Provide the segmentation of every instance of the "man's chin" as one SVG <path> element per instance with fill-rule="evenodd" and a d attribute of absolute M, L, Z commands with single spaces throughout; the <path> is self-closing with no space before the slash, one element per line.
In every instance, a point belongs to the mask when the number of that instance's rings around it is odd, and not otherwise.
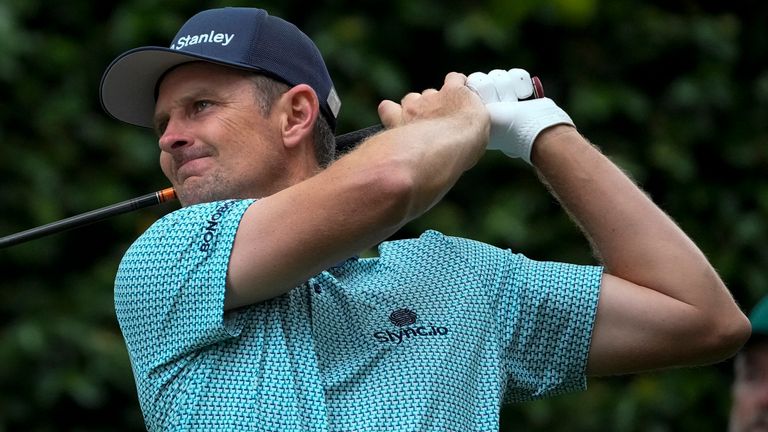
<path fill-rule="evenodd" d="M 194 181 L 198 179 L 187 179 L 183 185 L 175 187 L 177 196 L 179 201 L 183 207 L 215 201 L 223 199 L 221 191 L 217 191 L 210 189 L 210 184 L 206 184 L 201 181 Z"/>
<path fill-rule="evenodd" d="M 216 201 L 223 198 L 219 198 L 226 183 L 216 172 L 209 171 L 204 175 L 192 175 L 187 177 L 177 178 L 174 186 L 178 200 L 184 207 L 207 202 Z"/>

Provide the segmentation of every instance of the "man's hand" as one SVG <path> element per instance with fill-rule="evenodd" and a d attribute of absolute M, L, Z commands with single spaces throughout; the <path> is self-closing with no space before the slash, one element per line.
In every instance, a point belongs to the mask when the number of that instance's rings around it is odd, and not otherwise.
<path fill-rule="evenodd" d="M 522 69 L 511 69 L 507 71 L 496 69 L 487 74 L 479 72 L 469 75 L 466 85 L 478 94 L 487 107 L 491 117 L 491 127 L 490 138 L 487 149 L 500 150 L 512 158 L 521 158 L 531 164 L 531 151 L 534 141 L 542 130 L 558 124 L 574 125 L 572 119 L 549 98 L 525 100 L 533 95 L 534 89 L 529 73 Z"/>
<path fill-rule="evenodd" d="M 440 118 L 469 113 L 473 115 L 484 115 L 481 103 L 473 92 L 467 91 L 466 83 L 467 77 L 461 73 L 452 72 L 447 74 L 439 91 L 435 89 L 427 89 L 420 93 L 412 92 L 405 95 L 401 100 L 399 104 L 389 100 L 385 100 L 381 102 L 378 109 L 380 118 L 384 126 L 389 129 L 419 120 Z"/>

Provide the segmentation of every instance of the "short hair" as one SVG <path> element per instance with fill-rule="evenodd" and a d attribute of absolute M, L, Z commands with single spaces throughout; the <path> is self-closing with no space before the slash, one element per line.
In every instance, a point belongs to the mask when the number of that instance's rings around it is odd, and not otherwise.
<path fill-rule="evenodd" d="M 257 93 L 256 102 L 263 115 L 268 116 L 276 100 L 290 88 L 287 84 L 262 74 L 252 73 L 252 82 Z M 323 115 L 319 114 L 315 123 L 313 138 L 314 142 L 315 157 L 320 167 L 325 169 L 335 158 L 335 137 L 327 121 Z"/>

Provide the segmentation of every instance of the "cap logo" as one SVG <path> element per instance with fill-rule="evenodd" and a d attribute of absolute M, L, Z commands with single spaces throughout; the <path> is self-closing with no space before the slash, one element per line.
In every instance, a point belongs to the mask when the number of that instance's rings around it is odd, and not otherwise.
<path fill-rule="evenodd" d="M 339 98 L 337 93 L 333 85 L 330 90 L 326 101 L 328 105 L 331 110 L 334 117 L 337 118 L 340 110 L 341 104 L 340 98 Z"/>
<path fill-rule="evenodd" d="M 170 46 L 171 49 L 181 49 L 187 46 L 205 43 L 210 43 L 219 44 L 223 46 L 227 46 L 232 41 L 236 34 L 218 33 L 212 30 L 211 32 L 197 35 L 188 35 L 180 37 L 175 43 Z"/>

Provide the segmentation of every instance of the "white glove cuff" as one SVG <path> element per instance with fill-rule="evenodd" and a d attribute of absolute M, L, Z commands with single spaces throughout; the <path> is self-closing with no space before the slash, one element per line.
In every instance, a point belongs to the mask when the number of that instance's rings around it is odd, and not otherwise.
<path fill-rule="evenodd" d="M 524 112 L 519 119 L 520 123 L 509 128 L 509 132 L 516 134 L 516 141 L 525 145 L 526 149 L 521 156 L 528 164 L 531 164 L 531 153 L 534 141 L 543 130 L 549 127 L 560 124 L 575 125 L 567 113 L 559 107 L 549 98 L 540 98 L 521 102 L 524 106 Z"/>

